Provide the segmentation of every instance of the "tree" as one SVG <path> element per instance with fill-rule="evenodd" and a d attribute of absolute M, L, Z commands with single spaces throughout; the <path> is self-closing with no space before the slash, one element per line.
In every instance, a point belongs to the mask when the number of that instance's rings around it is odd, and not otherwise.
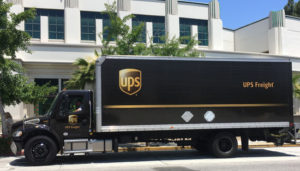
<path fill-rule="evenodd" d="M 300 79 L 300 75 L 299 74 L 297 75 L 293 75 L 292 80 L 293 89 L 293 93 L 294 97 L 299 98 L 300 98 L 300 81 L 299 83 Z"/>
<path fill-rule="evenodd" d="M 110 24 L 104 28 L 104 33 L 108 34 L 104 38 L 100 32 L 99 36 L 102 38 L 102 42 L 103 46 L 99 48 L 101 51 L 101 55 L 134 55 L 135 53 L 135 48 L 136 44 L 141 44 L 139 43 L 135 43 L 141 40 L 140 36 L 143 29 L 144 25 L 143 23 L 138 26 L 132 28 L 132 29 L 126 24 L 128 20 L 132 19 L 135 15 L 128 15 L 123 18 L 121 18 L 117 15 L 116 10 L 116 3 L 115 1 L 112 5 L 106 4 L 105 5 L 106 9 L 103 14 L 109 17 Z M 115 41 L 116 45 L 114 46 L 110 45 L 111 41 Z M 96 52 L 95 51 L 96 55 L 98 54 L 97 50 Z"/>
<path fill-rule="evenodd" d="M 0 71 L 0 76 L 1 80 L 0 85 L 0 111 L 2 119 L 3 135 L 7 135 L 6 125 L 4 117 L 4 112 L 5 114 L 4 107 L 6 105 L 14 105 L 23 102 L 30 104 L 36 104 L 39 102 L 45 102 L 46 98 L 50 93 L 54 93 L 57 88 L 55 87 L 51 87 L 47 84 L 42 86 L 38 86 L 33 82 L 29 82 L 26 76 L 24 76 L 22 67 L 14 61 L 8 59 L 4 59 L 4 64 L 1 64 Z"/>
<path fill-rule="evenodd" d="M 285 9 L 285 14 L 288 15 L 294 15 L 294 7 L 295 3 L 294 0 L 288 0 L 288 2 L 286 6 L 285 4 L 284 11 Z"/>
<path fill-rule="evenodd" d="M 100 55 L 95 49 L 95 57 L 91 60 L 87 60 L 83 58 L 77 59 L 74 65 L 78 66 L 78 68 L 73 74 L 71 79 L 66 83 L 68 89 L 83 89 L 86 83 L 93 82 L 95 75 L 95 63 L 96 59 L 100 56 L 109 55 L 133 55 L 156 56 L 170 56 L 191 57 L 195 57 L 204 56 L 204 54 L 194 49 L 194 46 L 199 42 L 192 38 L 181 38 L 184 39 L 189 39 L 188 44 L 182 47 L 180 45 L 181 39 L 175 38 L 161 37 L 165 43 L 151 44 L 147 47 L 145 43 L 136 43 L 141 41 L 141 34 L 144 27 L 144 23 L 134 27 L 132 29 L 126 24 L 128 20 L 134 18 L 134 15 L 128 15 L 121 19 L 116 12 L 116 5 L 115 1 L 112 5 L 105 4 L 106 9 L 104 13 L 105 15 L 109 16 L 110 21 L 110 25 L 104 28 L 105 37 L 102 37 L 101 32 L 99 35 L 102 39 L 102 45 L 100 48 Z M 111 41 L 115 41 L 115 45 L 111 45 Z"/>
<path fill-rule="evenodd" d="M 286 14 L 288 15 L 300 17 L 300 1 L 296 2 L 293 1 L 295 0 L 288 0 L 288 3 L 287 4 L 284 8 Z"/>
<path fill-rule="evenodd" d="M 81 58 L 77 59 L 74 63 L 78 68 L 73 74 L 71 79 L 66 82 L 67 88 L 70 89 L 84 89 L 86 83 L 90 83 L 94 81 L 95 77 L 95 65 L 97 57 L 92 57 L 85 59 Z"/>
<path fill-rule="evenodd" d="M 9 13 L 10 7 L 11 9 L 12 4 L 8 3 L 6 3 L 2 0 L 0 0 L 0 63 L 2 63 L 3 65 L 5 55 L 14 58 L 16 57 L 16 51 L 17 53 L 20 49 L 26 52 L 30 52 L 28 48 L 30 37 L 30 35 L 23 31 L 17 29 L 17 26 L 23 21 L 27 19 L 33 18 L 35 15 L 35 11 L 34 9 L 30 9 L 18 14 Z M 8 17 L 9 14 L 10 20 Z"/>
<path fill-rule="evenodd" d="M 300 17 L 300 1 L 298 1 L 295 6 L 294 12 L 295 14 L 294 15 L 298 17 Z"/>
<path fill-rule="evenodd" d="M 28 48 L 30 39 L 30 35 L 22 30 L 18 30 L 17 27 L 24 20 L 33 18 L 35 15 L 35 9 L 30 9 L 18 14 L 10 13 L 10 9 L 12 4 L 4 2 L 3 0 L 0 0 L 0 81 L 0 112 L 2 120 L 2 132 L 5 137 L 8 133 L 4 116 L 4 105 L 14 105 L 22 102 L 35 104 L 39 102 L 44 102 L 49 94 L 54 92 L 56 89 L 56 87 L 48 87 L 48 84 L 43 86 L 38 86 L 34 83 L 30 83 L 23 73 L 22 67 L 14 61 L 6 58 L 11 57 L 13 60 L 16 56 L 16 52 L 20 50 L 27 52 L 31 52 Z"/>

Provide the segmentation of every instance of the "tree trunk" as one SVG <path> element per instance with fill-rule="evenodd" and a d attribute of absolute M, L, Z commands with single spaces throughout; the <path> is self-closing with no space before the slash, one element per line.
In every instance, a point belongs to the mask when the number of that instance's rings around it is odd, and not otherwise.
<path fill-rule="evenodd" d="M 8 136 L 7 123 L 4 121 L 6 121 L 4 108 L 1 97 L 0 98 L 0 111 L 2 123 L 2 133 L 3 137 L 4 137 Z"/>

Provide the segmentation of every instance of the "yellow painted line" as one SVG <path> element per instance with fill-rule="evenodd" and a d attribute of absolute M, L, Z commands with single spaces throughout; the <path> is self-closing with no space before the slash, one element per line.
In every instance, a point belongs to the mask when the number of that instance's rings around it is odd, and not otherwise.
<path fill-rule="evenodd" d="M 122 109 L 141 108 L 209 108 L 216 107 L 214 108 L 231 107 L 278 107 L 287 106 L 287 104 L 180 104 L 178 105 L 172 104 L 168 105 L 104 105 L 104 108 L 109 109 Z"/>

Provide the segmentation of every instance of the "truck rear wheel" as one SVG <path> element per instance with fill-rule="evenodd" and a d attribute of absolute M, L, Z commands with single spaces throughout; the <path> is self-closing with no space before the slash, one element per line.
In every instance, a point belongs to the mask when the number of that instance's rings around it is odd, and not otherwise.
<path fill-rule="evenodd" d="M 28 140 L 25 145 L 25 156 L 26 158 L 31 164 L 36 165 L 43 165 L 51 163 L 56 157 L 57 151 L 57 146 L 55 142 L 50 138 L 46 136 L 37 136 Z"/>
<path fill-rule="evenodd" d="M 235 136 L 230 133 L 219 133 L 214 137 L 212 142 L 211 149 L 213 155 L 219 158 L 226 158 L 231 157 L 236 153 L 237 149 L 237 141 Z"/>

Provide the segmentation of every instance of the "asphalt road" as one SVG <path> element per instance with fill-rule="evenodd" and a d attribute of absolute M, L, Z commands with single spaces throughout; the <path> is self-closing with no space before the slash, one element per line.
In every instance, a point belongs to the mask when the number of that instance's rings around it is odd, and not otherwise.
<path fill-rule="evenodd" d="M 87 156 L 79 156 L 69 157 L 63 156 L 59 157 L 54 164 L 47 166 L 29 166 L 24 158 L 25 157 L 0 157 L 0 170 L 18 170 L 25 171 L 29 170 L 32 171 L 36 170 L 40 171 L 45 170 L 78 170 L 82 171 L 86 170 L 90 171 L 94 170 L 109 171 L 119 170 L 130 171 L 179 171 L 207 171 L 211 170 L 215 171 L 238 170 L 245 171 L 249 170 L 276 171 L 300 171 L 300 147 L 282 147 L 280 148 L 270 148 L 252 149 L 248 152 L 239 151 L 236 158 L 222 159 L 214 158 L 208 155 L 202 154 L 194 150 L 174 151 L 162 151 L 140 152 L 131 152 L 104 154 L 98 154 Z"/>

